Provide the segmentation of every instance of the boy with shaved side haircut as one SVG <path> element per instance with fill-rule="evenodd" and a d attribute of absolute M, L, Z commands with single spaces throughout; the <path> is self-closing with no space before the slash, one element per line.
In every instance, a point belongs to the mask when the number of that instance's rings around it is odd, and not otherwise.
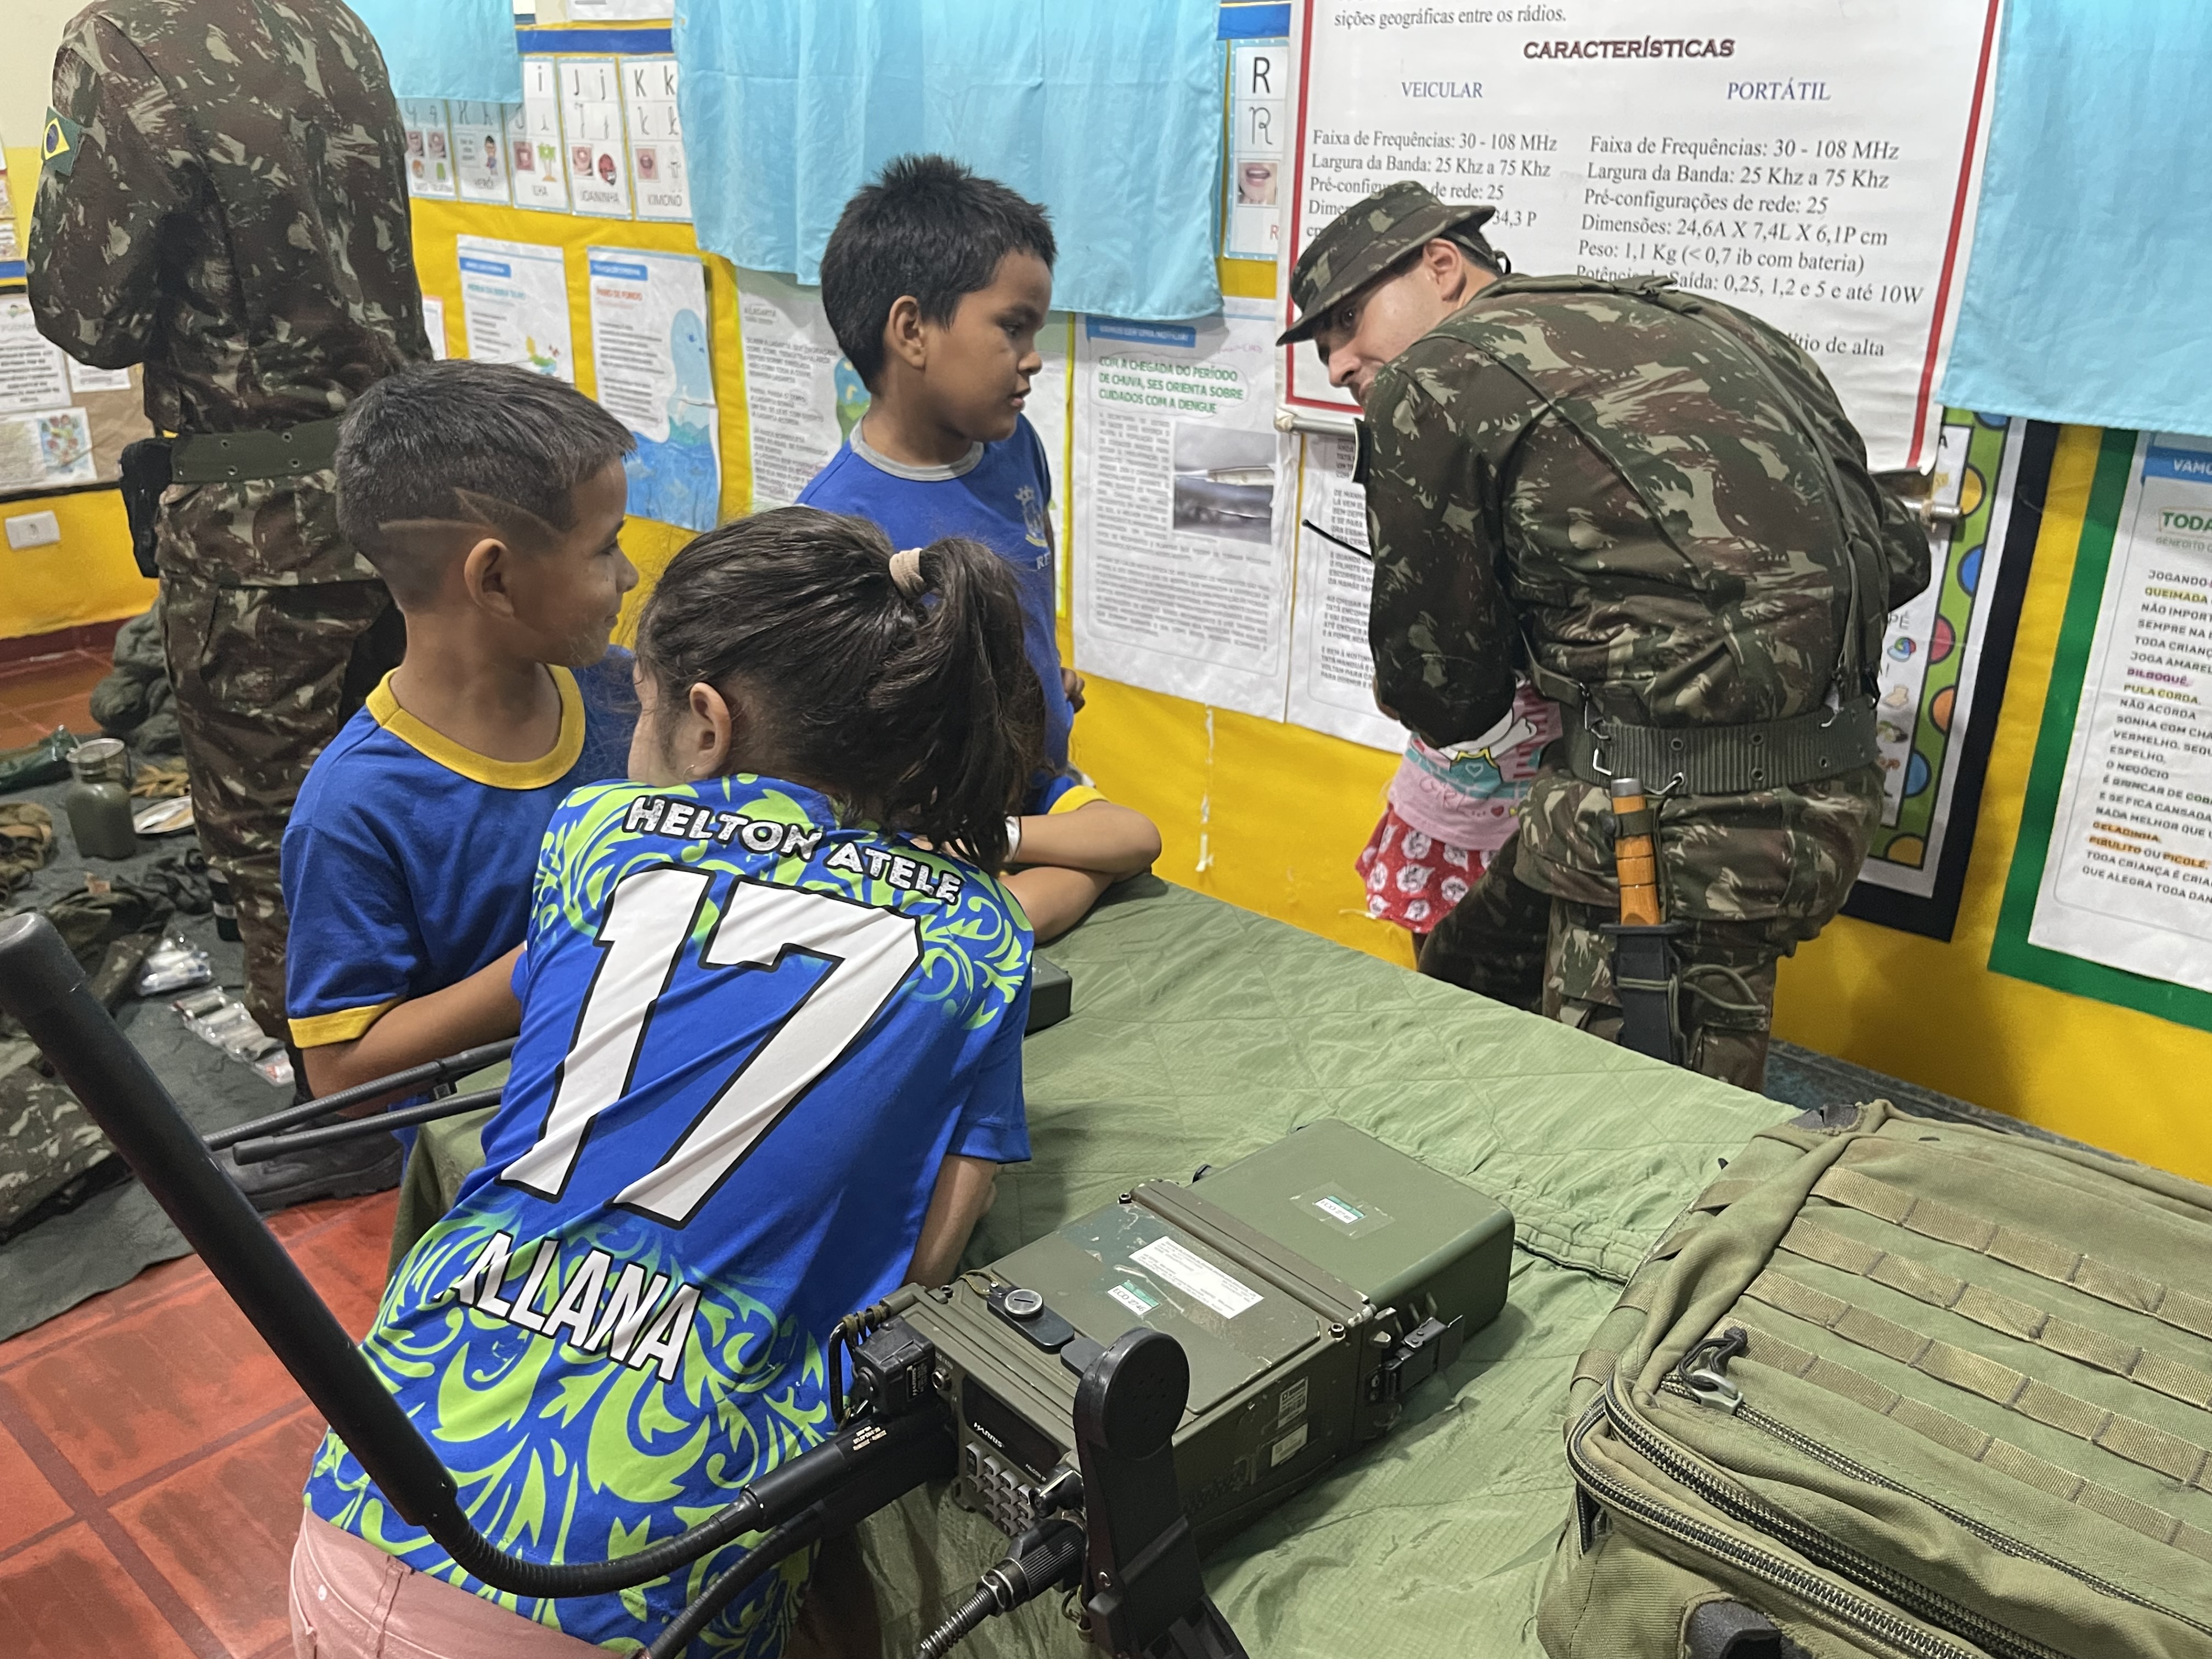
<path fill-rule="evenodd" d="M 638 574 L 618 544 L 628 500 L 623 460 L 635 439 L 598 404 L 563 383 L 513 368 L 455 360 L 404 372 L 368 391 L 349 413 L 336 453 L 339 521 L 347 537 L 377 567 L 407 620 L 406 654 L 313 765 L 283 840 L 283 883 L 293 923 L 287 962 L 287 1015 L 314 1092 L 325 1094 L 516 1032 L 520 1011 L 508 979 L 526 931 L 537 847 L 555 808 L 573 787 L 622 775 L 635 715 L 628 653 L 608 648 L 611 630 Z M 389 1146 L 371 1136 L 360 1156 L 389 1157 Z"/>

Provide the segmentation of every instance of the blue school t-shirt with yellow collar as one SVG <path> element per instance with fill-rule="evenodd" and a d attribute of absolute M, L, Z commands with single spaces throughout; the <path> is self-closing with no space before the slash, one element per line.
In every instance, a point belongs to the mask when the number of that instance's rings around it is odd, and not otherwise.
<path fill-rule="evenodd" d="M 386 678 L 313 764 L 282 838 L 282 887 L 290 921 L 286 951 L 287 1012 L 294 1042 L 304 1048 L 357 1039 L 394 1003 L 444 988 L 483 969 L 523 941 L 539 840 L 560 801 L 579 786 L 624 776 L 635 710 L 629 652 L 616 649 L 584 671 L 550 668 L 562 703 L 559 736 L 552 750 L 535 762 L 499 762 L 459 746 L 400 708 Z"/>
<path fill-rule="evenodd" d="M 503 1100 L 481 1133 L 485 1161 L 396 1272 L 362 1350 L 459 1481 L 460 1503 L 480 1530 L 534 1562 L 596 1563 L 675 1534 L 830 1431 L 823 1367 L 836 1322 L 901 1285 L 946 1155 L 1009 1162 L 1030 1156 L 1020 1075 L 1031 937 L 1018 907 L 998 882 L 967 865 L 867 827 L 842 827 L 819 793 L 763 776 L 663 787 L 633 782 L 580 790 L 559 808 L 544 837 L 518 988 L 525 1012 Z M 334 1436 L 319 1454 L 305 1493 L 312 1512 L 450 1583 L 495 1596 L 391 1508 Z M 543 1601 L 496 1594 L 501 1606 L 592 1643 L 648 1642 L 704 1583 L 742 1555 L 733 1544 L 662 1583 L 618 1594 Z M 687 1651 L 698 1656 L 778 1653 L 795 1611 L 803 1556 L 755 1585 Z"/>
<path fill-rule="evenodd" d="M 1056 629 L 1056 563 L 1050 513 L 1051 480 L 1042 441 L 1025 416 L 1018 416 L 1016 432 L 999 443 L 975 443 L 961 460 L 945 465 L 917 466 L 896 462 L 872 449 L 857 426 L 842 447 L 801 491 L 799 503 L 875 522 L 902 549 L 922 546 L 949 535 L 976 539 L 996 553 L 1014 575 L 1023 611 L 1025 653 L 1038 676 L 1045 708 L 1044 757 L 1048 771 L 1066 768 L 1073 713 L 1062 684 Z"/>

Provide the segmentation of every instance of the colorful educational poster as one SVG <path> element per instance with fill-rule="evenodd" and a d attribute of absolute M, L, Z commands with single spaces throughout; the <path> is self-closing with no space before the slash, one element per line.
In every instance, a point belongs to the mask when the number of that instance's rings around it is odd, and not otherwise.
<path fill-rule="evenodd" d="M 703 532 L 720 521 L 719 419 L 709 350 L 708 310 L 704 264 L 695 256 L 596 246 L 588 249 L 593 357 L 599 402 L 637 436 L 637 448 L 627 458 L 630 514 Z"/>
<path fill-rule="evenodd" d="M 584 216 L 617 218 L 632 216 L 618 61 L 612 58 L 563 57 L 558 59 L 561 117 L 573 212 Z"/>
<path fill-rule="evenodd" d="M 1877 747 L 1885 784 L 1882 805 L 1866 862 L 1845 908 L 1856 918 L 1948 939 L 1962 893 L 1984 775 L 2000 707 L 2056 434 L 2049 425 L 1993 419 L 1954 408 L 1944 413 L 1929 495 L 1932 576 L 1929 587 L 1888 617 L 1877 690 Z"/>
<path fill-rule="evenodd" d="M 72 400 L 65 355 L 40 334 L 29 300 L 21 294 L 0 295 L 0 415 L 66 408 Z"/>
<path fill-rule="evenodd" d="M 434 360 L 443 361 L 449 356 L 445 331 L 445 307 L 441 297 L 424 295 L 422 301 L 425 331 Z"/>
<path fill-rule="evenodd" d="M 566 155 L 562 136 L 559 61 L 550 56 L 522 58 L 523 100 L 509 117 L 508 143 L 514 206 L 526 209 L 566 213 L 570 208 Z"/>
<path fill-rule="evenodd" d="M 1685 289 L 1744 305 L 1788 331 L 1816 357 L 1866 439 L 1875 469 L 1925 467 L 1934 458 L 1940 414 L 1935 400 L 1972 228 L 2001 0 L 1773 0 L 1749 8 L 1735 0 L 1561 0 L 1546 6 L 1377 8 L 1362 0 L 1316 0 L 1297 10 L 1285 267 L 1340 213 L 1391 181 L 1415 178 L 1449 201 L 1496 205 L 1487 234 L 1520 270 L 1614 277 L 1665 273 Z M 1285 349 L 1286 396 L 1293 409 L 1347 410 L 1310 348 Z"/>
<path fill-rule="evenodd" d="M 1290 579 L 1276 520 L 1292 506 L 1286 465 L 1297 442 L 1273 429 L 1273 302 L 1229 298 L 1221 315 L 1187 324 L 1133 322 L 1086 315 L 1079 324 L 1077 366 L 1076 525 L 1073 617 L 1078 664 L 1115 680 L 1273 719 L 1282 718 L 1285 689 Z"/>
<path fill-rule="evenodd" d="M 457 191 L 459 200 L 493 205 L 509 205 L 513 198 L 509 167 L 509 128 L 520 121 L 520 106 L 479 101 L 454 101 L 450 105 Z"/>
<path fill-rule="evenodd" d="M 88 415 L 85 409 L 70 408 L 0 416 L 0 491 L 58 488 L 98 482 L 97 465 Z"/>
<path fill-rule="evenodd" d="M 628 145 L 632 195 L 638 219 L 690 222 L 692 212 L 678 96 L 680 70 L 673 55 L 625 57 L 618 60 Z"/>
<path fill-rule="evenodd" d="M 463 235 L 457 240 L 467 356 L 479 361 L 515 364 L 574 383 L 575 375 L 563 251 L 559 247 Z"/>
<path fill-rule="evenodd" d="M 1286 39 L 1264 39 L 1232 42 L 1228 48 L 1230 85 L 1228 142 L 1222 252 L 1226 257 L 1276 261 L 1279 252 L 1281 205 L 1288 187 L 1285 158 L 1289 125 L 1290 60 Z"/>
<path fill-rule="evenodd" d="M 1290 667 L 1285 716 L 1291 722 L 1393 753 L 1402 750 L 1408 738 L 1405 727 L 1377 709 L 1373 691 L 1374 662 L 1368 638 L 1373 568 L 1370 560 L 1364 489 L 1352 481 L 1358 444 L 1352 437 L 1315 433 L 1302 434 L 1297 474 L 1297 510 L 1291 528 L 1297 550 L 1296 588 L 1291 612 Z"/>
<path fill-rule="evenodd" d="M 452 199 L 457 195 L 452 138 L 446 100 L 438 99 L 399 100 L 410 195 L 417 199 Z"/>
<path fill-rule="evenodd" d="M 754 510 L 792 504 L 815 473 L 831 459 L 867 406 L 869 394 L 836 342 L 816 289 L 801 288 L 780 276 L 740 270 L 737 273 L 739 325 L 744 356 L 744 384 L 751 445 Z"/>
<path fill-rule="evenodd" d="M 2212 439 L 2146 433 L 2136 441 L 2109 554 L 2027 939 L 2034 946 L 2203 992 L 2212 992 Z"/>

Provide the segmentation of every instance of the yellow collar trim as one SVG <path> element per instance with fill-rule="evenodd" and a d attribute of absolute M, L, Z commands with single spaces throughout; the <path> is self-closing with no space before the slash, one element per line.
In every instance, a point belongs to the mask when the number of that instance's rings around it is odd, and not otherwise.
<path fill-rule="evenodd" d="M 580 692 L 569 669 L 548 665 L 562 701 L 561 731 L 552 750 L 535 761 L 507 762 L 489 757 L 460 745 L 400 707 L 392 693 L 389 673 L 366 701 L 367 709 L 384 729 L 434 762 L 469 780 L 490 787 L 520 791 L 539 788 L 559 781 L 574 766 L 583 749 L 586 721 Z"/>

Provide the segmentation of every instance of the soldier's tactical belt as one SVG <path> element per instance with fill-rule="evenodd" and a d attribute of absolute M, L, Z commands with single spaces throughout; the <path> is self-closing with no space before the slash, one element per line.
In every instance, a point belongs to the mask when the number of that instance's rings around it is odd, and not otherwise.
<path fill-rule="evenodd" d="M 172 482 L 181 484 L 213 483 L 296 477 L 325 470 L 333 465 L 340 422 L 334 418 L 274 430 L 189 434 L 178 438 L 173 443 Z"/>
<path fill-rule="evenodd" d="M 1832 777 L 1874 763 L 1877 759 L 1875 701 L 1869 696 L 1794 718 L 1737 725 L 1661 728 L 1612 720 L 1577 726 L 1570 712 L 1565 763 L 1579 779 L 1602 787 L 1614 775 L 1636 776 L 1653 790 L 1715 796 L 1750 793 Z"/>

